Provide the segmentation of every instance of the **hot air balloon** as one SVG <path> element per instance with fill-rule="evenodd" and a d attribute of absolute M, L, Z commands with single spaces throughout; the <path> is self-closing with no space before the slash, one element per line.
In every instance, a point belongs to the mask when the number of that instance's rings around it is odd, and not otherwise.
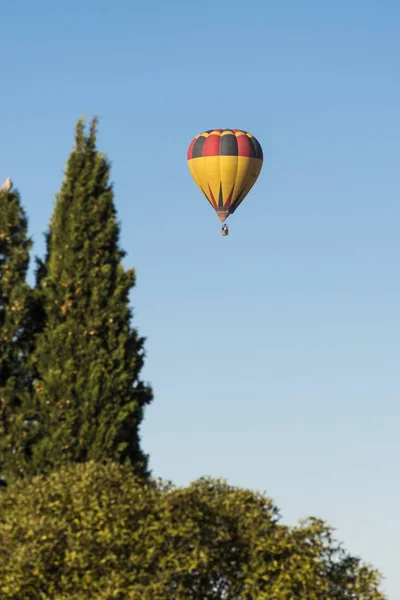
<path fill-rule="evenodd" d="M 263 160 L 263 152 L 260 144 L 254 136 L 246 131 L 234 129 L 217 129 L 206 131 L 195 137 L 190 144 L 187 155 L 188 166 L 195 182 L 216 212 L 222 223 L 234 212 L 247 195 L 255 183 L 261 171 Z M 221 232 L 224 236 L 228 235 L 228 226 L 224 223 Z"/>

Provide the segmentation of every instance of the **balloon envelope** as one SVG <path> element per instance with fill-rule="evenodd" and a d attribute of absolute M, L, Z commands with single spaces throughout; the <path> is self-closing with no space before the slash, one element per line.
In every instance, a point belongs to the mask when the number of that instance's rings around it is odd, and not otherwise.
<path fill-rule="evenodd" d="M 253 135 L 243 130 L 231 129 L 217 129 L 204 132 L 195 137 L 190 144 L 187 155 L 188 165 L 193 179 L 216 212 L 222 222 L 237 209 L 255 183 L 260 173 L 263 162 L 263 153 L 260 143 Z"/>

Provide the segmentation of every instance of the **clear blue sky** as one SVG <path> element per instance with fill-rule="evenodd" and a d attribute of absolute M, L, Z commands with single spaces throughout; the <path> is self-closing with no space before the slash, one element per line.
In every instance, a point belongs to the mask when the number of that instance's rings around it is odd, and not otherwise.
<path fill-rule="evenodd" d="M 110 158 L 127 265 L 137 267 L 137 285 L 132 295 L 136 325 L 147 338 L 146 378 L 154 386 L 155 400 L 146 413 L 142 439 L 154 473 L 182 485 L 202 475 L 225 476 L 230 483 L 266 491 L 280 506 L 285 523 L 310 515 L 321 516 L 334 526 L 346 547 L 376 565 L 385 574 L 390 600 L 400 599 L 398 563 L 400 480 L 400 365 L 400 240 L 400 4 L 394 0 L 277 1 L 141 2 L 14 0 L 1 6 L 0 178 L 12 175 L 28 212 L 35 254 L 43 255 L 43 238 L 72 144 L 75 122 L 83 113 L 100 116 L 99 146 Z M 229 222 L 230 237 L 222 238 L 218 218 L 192 182 L 186 162 L 187 146 L 196 134 L 213 127 L 246 129 L 258 136 L 266 156 L 259 182 Z"/>

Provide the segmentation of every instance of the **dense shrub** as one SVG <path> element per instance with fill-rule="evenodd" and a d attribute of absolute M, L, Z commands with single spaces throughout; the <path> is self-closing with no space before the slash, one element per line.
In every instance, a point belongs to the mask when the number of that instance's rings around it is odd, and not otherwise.
<path fill-rule="evenodd" d="M 92 600 L 171 600 L 178 599 L 287 600 L 291 599 L 320 600 L 380 600 L 384 597 L 378 590 L 379 577 L 375 572 L 341 550 L 332 539 L 330 529 L 321 521 L 311 520 L 292 529 L 280 524 L 278 512 L 272 501 L 259 493 L 231 487 L 221 480 L 202 479 L 185 488 L 178 488 L 158 481 L 144 485 L 125 469 L 115 464 L 101 465 L 91 462 L 21 482 L 0 495 L 0 597 L 5 600 Z"/>

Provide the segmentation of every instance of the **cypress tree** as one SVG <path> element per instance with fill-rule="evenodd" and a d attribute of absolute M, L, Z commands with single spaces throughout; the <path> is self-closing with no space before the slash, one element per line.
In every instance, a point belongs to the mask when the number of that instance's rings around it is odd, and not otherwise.
<path fill-rule="evenodd" d="M 125 254 L 119 247 L 120 228 L 116 218 L 112 186 L 109 182 L 110 167 L 108 159 L 96 149 L 96 118 L 86 136 L 83 119 L 77 122 L 75 134 L 75 146 L 68 160 L 64 180 L 58 195 L 47 235 L 47 250 L 45 259 L 37 268 L 37 286 L 44 314 L 44 328 L 38 335 L 33 358 L 36 376 L 34 386 L 38 425 L 35 442 L 31 449 L 29 474 L 46 473 L 68 464 L 93 459 L 100 462 L 114 461 L 131 466 L 137 475 L 148 476 L 147 457 L 141 449 L 139 431 L 145 405 L 152 401 L 152 389 L 139 378 L 144 362 L 144 340 L 131 325 L 132 312 L 129 307 L 129 293 L 135 284 L 135 269 L 123 269 L 122 260 Z"/>
<path fill-rule="evenodd" d="M 29 435 L 32 374 L 29 368 L 29 356 L 32 348 L 36 326 L 35 321 L 35 307 L 32 290 L 26 282 L 26 277 L 29 264 L 29 253 L 32 243 L 27 234 L 28 225 L 26 215 L 20 201 L 19 193 L 11 188 L 0 190 L 0 477 L 3 485 L 12 478 L 21 456 L 29 454 Z"/>

